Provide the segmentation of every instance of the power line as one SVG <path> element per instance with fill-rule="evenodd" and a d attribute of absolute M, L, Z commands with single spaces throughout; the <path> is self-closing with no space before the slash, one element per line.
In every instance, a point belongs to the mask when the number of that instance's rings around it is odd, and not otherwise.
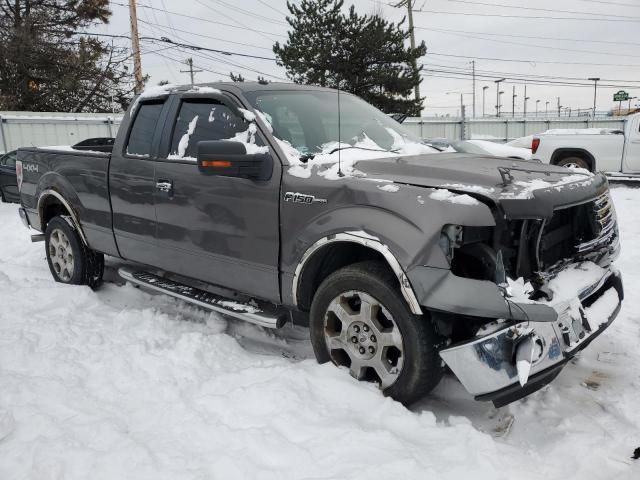
<path fill-rule="evenodd" d="M 204 3 L 200 0 L 194 0 L 199 4 L 219 15 L 221 15 L 239 26 L 251 30 L 243 23 L 238 21 L 234 18 L 220 11 L 209 5 Z M 253 30 L 261 36 L 269 41 L 273 41 L 273 39 L 266 35 L 274 36 L 272 34 L 268 34 L 262 33 L 257 30 Z"/>
<path fill-rule="evenodd" d="M 624 19 L 587 18 L 567 17 L 536 16 L 511 15 L 503 14 L 472 13 L 458 12 L 452 12 L 428 10 L 421 9 L 413 11 L 417 13 L 425 13 L 449 15 L 471 16 L 476 17 L 487 17 L 510 18 L 532 19 L 552 20 L 575 21 L 619 22 L 632 23 L 638 23 L 640 20 Z"/>
<path fill-rule="evenodd" d="M 630 7 L 640 8 L 640 5 L 627 3 L 617 2 L 598 0 L 577 0 L 579 1 L 608 5 L 612 5 Z"/>
<path fill-rule="evenodd" d="M 250 17 L 276 24 L 281 25 L 286 25 L 288 24 L 280 20 L 274 19 L 242 8 L 235 5 L 231 5 L 223 0 L 211 0 L 217 3 L 225 6 L 232 9 L 234 12 L 238 12 Z"/>
<path fill-rule="evenodd" d="M 589 50 L 575 49 L 552 46 L 541 45 L 497 39 L 484 38 L 480 36 L 471 35 L 440 30 L 441 33 L 458 36 L 466 38 L 479 39 L 504 44 L 511 44 L 521 46 L 538 48 L 539 49 L 548 49 L 573 52 L 600 55 L 606 55 L 610 57 L 614 56 L 625 57 L 640 58 L 640 55 L 627 54 L 619 53 L 613 54 L 610 52 L 598 52 Z"/>
<path fill-rule="evenodd" d="M 222 22 L 211 20 L 204 18 L 172 11 L 160 8 L 147 5 L 140 5 L 140 8 L 143 8 L 162 12 L 166 12 L 168 14 L 190 19 L 197 20 L 208 23 L 213 24 L 225 26 L 231 28 L 240 29 L 246 31 L 251 31 L 257 33 L 261 33 L 278 37 L 284 37 L 284 35 L 267 32 L 251 28 L 245 25 L 234 25 Z M 128 7 L 127 5 L 113 1 L 112 0 L 110 4 L 124 7 Z"/>
<path fill-rule="evenodd" d="M 481 2 L 470 0 L 447 0 L 450 2 L 475 5 L 490 6 L 515 9 L 520 10 L 526 10 L 546 12 L 557 13 L 577 14 L 580 15 L 597 16 L 601 17 L 604 16 L 618 18 L 625 18 L 629 19 L 640 20 L 640 17 L 630 17 L 626 15 L 620 15 L 599 13 L 578 11 L 551 9 L 519 6 L 497 3 Z"/>
<path fill-rule="evenodd" d="M 464 55 L 448 54 L 430 51 L 426 56 L 431 55 L 451 57 L 456 58 L 479 59 L 491 61 L 536 64 L 549 64 L 572 65 L 604 66 L 626 67 L 637 68 L 637 65 L 625 64 L 599 63 L 579 62 L 557 61 L 548 61 L 531 59 L 527 60 L 517 59 L 509 59 L 493 57 L 485 57 Z"/>
<path fill-rule="evenodd" d="M 199 33 L 178 29 L 174 27 L 170 30 L 173 31 L 183 33 L 200 37 L 232 44 L 254 48 L 268 51 L 272 52 L 271 48 L 264 47 L 257 45 L 234 41 Z M 140 23 L 147 24 L 150 26 L 154 26 L 166 32 L 168 30 L 162 25 L 158 24 L 154 24 L 150 22 L 139 19 Z"/>
<path fill-rule="evenodd" d="M 520 38 L 560 41 L 566 41 L 582 43 L 595 43 L 608 44 L 621 45 L 640 46 L 640 43 L 616 41 L 611 41 L 587 39 L 577 39 L 557 37 L 533 36 L 487 32 L 479 32 L 460 30 L 454 30 L 438 28 L 414 27 L 417 29 L 429 31 L 442 32 L 460 33 L 476 35 L 505 37 Z"/>
<path fill-rule="evenodd" d="M 274 7 L 268 3 L 263 0 L 258 0 L 258 2 L 269 8 L 274 11 L 284 16 L 288 15 L 289 14 L 285 13 L 278 9 Z"/>

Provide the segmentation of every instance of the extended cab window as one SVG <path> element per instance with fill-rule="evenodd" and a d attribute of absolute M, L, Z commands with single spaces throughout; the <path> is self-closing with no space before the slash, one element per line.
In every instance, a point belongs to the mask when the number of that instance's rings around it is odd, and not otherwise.
<path fill-rule="evenodd" d="M 154 102 L 144 103 L 137 106 L 137 112 L 130 133 L 126 151 L 127 155 L 143 157 L 150 157 L 152 152 L 152 145 L 153 135 L 164 104 L 163 100 Z"/>
<path fill-rule="evenodd" d="M 256 134 L 255 124 L 250 124 L 243 118 L 239 117 L 225 105 L 213 100 L 192 100 L 183 102 L 180 108 L 179 114 L 174 127 L 169 155 L 169 159 L 191 160 L 195 161 L 198 142 L 209 140 L 233 140 L 260 145 L 265 145 Z"/>

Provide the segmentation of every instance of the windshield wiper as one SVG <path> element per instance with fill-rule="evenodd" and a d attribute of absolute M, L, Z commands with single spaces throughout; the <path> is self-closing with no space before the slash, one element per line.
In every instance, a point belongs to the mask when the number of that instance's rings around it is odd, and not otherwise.
<path fill-rule="evenodd" d="M 337 147 L 327 153 L 330 155 L 338 151 L 349 149 L 358 149 L 362 150 L 378 152 L 393 153 L 397 153 L 401 150 L 400 149 L 388 150 L 380 149 L 376 149 L 358 146 L 352 145 L 348 146 L 343 146 Z"/>
<path fill-rule="evenodd" d="M 318 152 L 321 154 L 326 154 L 330 155 L 334 153 L 342 150 L 351 149 L 356 149 L 369 151 L 389 153 L 399 153 L 400 149 L 389 150 L 368 148 L 367 147 L 355 146 L 350 145 L 346 146 L 337 147 L 328 152 Z M 306 163 L 311 160 L 313 160 L 318 153 L 316 154 L 305 154 L 299 157 L 301 162 Z"/>

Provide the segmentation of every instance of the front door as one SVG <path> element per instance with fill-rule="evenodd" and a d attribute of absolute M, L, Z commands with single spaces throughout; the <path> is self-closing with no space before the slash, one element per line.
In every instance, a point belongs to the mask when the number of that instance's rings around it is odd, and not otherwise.
<path fill-rule="evenodd" d="M 624 159 L 623 163 L 625 172 L 630 173 L 640 173 L 640 114 L 630 117 L 629 121 L 630 123 L 627 132 Z"/>
<path fill-rule="evenodd" d="M 269 181 L 256 181 L 242 178 L 201 175 L 196 164 L 196 146 L 199 141 L 208 140 L 241 139 L 246 142 L 264 145 L 255 125 L 235 115 L 233 111 L 216 99 L 199 98 L 183 99 L 175 104 L 177 118 L 174 125 L 165 130 L 170 133 L 163 155 L 156 162 L 156 183 L 166 187 L 155 191 L 157 227 L 157 240 L 162 268 L 185 276 L 226 287 L 272 301 L 279 301 L 278 271 L 279 249 L 279 190 L 281 167 L 275 158 L 273 175 Z"/>

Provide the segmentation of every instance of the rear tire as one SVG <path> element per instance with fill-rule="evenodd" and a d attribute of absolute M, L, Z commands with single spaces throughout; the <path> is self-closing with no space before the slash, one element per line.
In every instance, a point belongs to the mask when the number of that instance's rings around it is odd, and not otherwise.
<path fill-rule="evenodd" d="M 557 164 L 558 166 L 570 168 L 568 167 L 577 167 L 585 169 L 591 172 L 591 167 L 585 159 L 581 157 L 567 157 L 560 160 Z"/>
<path fill-rule="evenodd" d="M 414 315 L 409 309 L 397 286 L 397 280 L 387 266 L 377 261 L 366 261 L 342 268 L 326 278 L 317 290 L 312 303 L 310 315 L 310 337 L 318 363 L 332 362 L 337 365 L 347 367 L 354 378 L 377 382 L 385 394 L 406 405 L 415 402 L 430 392 L 440 381 L 443 371 L 438 349 L 442 339 L 437 333 L 428 315 Z"/>
<path fill-rule="evenodd" d="M 48 264 L 52 275 L 57 282 L 78 285 L 86 285 L 94 289 L 101 285 L 104 271 L 104 256 L 100 253 L 95 252 L 86 246 L 75 228 L 63 216 L 57 216 L 50 220 L 45 231 L 45 245 Z"/>

